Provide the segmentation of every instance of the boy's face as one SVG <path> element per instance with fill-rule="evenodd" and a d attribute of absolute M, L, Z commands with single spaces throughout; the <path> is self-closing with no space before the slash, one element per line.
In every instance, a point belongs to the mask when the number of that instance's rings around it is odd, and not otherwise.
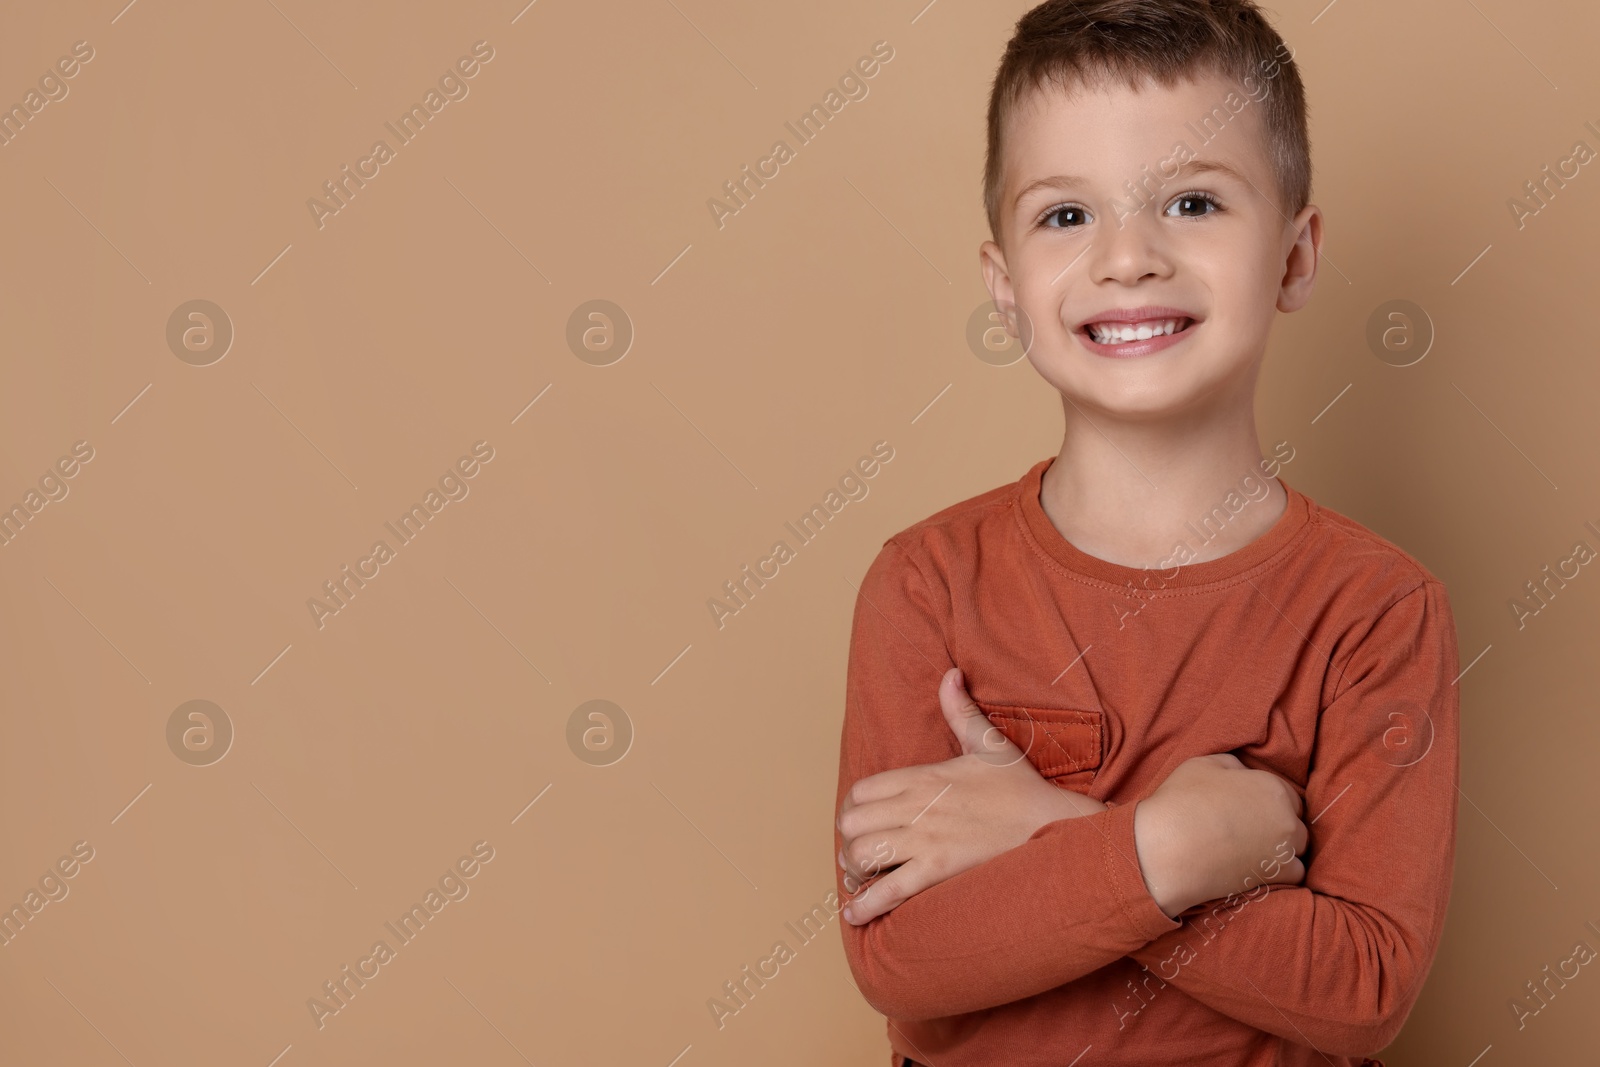
<path fill-rule="evenodd" d="M 987 283 L 998 307 L 1016 304 L 1029 360 L 1044 378 L 1078 406 L 1139 421 L 1250 401 L 1276 310 L 1295 311 L 1310 298 L 1321 239 L 1321 212 L 1310 204 L 1291 221 L 1283 215 L 1261 123 L 1261 102 L 1218 74 L 1167 87 L 1147 81 L 1138 93 L 1115 81 L 1067 94 L 1049 85 L 1029 94 L 1009 117 L 1004 140 L 999 244 L 987 240 L 979 251 Z M 1110 312 L 1140 321 L 1155 334 L 1141 334 L 1137 321 L 1118 326 L 1116 335 L 1097 333 L 1085 323 Z M 1203 169 L 1206 163 L 1220 164 L 1238 173 Z M 1160 332 L 1175 319 L 1171 335 Z"/>

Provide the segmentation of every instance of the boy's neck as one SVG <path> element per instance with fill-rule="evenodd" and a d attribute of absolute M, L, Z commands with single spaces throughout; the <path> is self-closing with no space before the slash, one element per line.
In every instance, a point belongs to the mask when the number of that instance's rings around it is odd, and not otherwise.
<path fill-rule="evenodd" d="M 1060 454 L 1045 473 L 1040 490 L 1041 505 L 1055 527 L 1069 543 L 1090 556 L 1131 567 L 1171 567 L 1176 545 L 1187 542 L 1195 552 L 1185 562 L 1196 563 L 1228 555 L 1266 533 L 1284 512 L 1288 496 L 1277 480 L 1264 474 L 1251 397 L 1225 418 L 1209 411 L 1192 425 L 1114 422 L 1099 414 L 1085 415 L 1071 403 L 1066 403 L 1066 431 Z M 1194 525 L 1217 508 L 1232 516 L 1211 540 L 1198 544 Z M 1224 503 L 1247 502 L 1233 515 Z"/>

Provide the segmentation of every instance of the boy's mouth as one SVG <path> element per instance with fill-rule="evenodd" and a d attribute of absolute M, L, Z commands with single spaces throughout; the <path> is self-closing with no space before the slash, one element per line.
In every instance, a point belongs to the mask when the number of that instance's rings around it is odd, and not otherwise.
<path fill-rule="evenodd" d="M 1199 320 L 1181 309 L 1166 307 L 1141 307 L 1110 311 L 1095 316 L 1079 324 L 1078 332 L 1090 342 L 1093 349 L 1105 354 L 1136 355 L 1164 348 L 1195 325 Z"/>

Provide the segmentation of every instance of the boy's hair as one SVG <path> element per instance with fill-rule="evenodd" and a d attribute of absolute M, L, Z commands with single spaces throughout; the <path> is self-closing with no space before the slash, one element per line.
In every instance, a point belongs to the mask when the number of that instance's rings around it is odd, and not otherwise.
<path fill-rule="evenodd" d="M 1067 90 L 1119 77 L 1135 91 L 1148 78 L 1170 89 L 1181 80 L 1215 72 L 1243 84 L 1249 97 L 1263 107 L 1262 128 L 1284 205 L 1291 217 L 1310 202 L 1311 168 L 1305 92 L 1290 50 L 1251 0 L 1046 0 L 1019 18 L 996 74 L 990 96 L 983 200 L 992 235 L 999 241 L 1002 186 L 1002 133 L 1006 119 L 1026 94 L 1046 82 Z"/>

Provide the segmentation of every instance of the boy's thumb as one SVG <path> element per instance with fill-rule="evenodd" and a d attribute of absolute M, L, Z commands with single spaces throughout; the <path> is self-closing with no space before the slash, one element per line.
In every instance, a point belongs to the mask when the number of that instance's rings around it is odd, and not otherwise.
<path fill-rule="evenodd" d="M 1023 757 L 1023 753 L 991 722 L 965 688 L 963 674 L 959 668 L 954 668 L 941 679 L 939 691 L 940 704 L 948 725 L 960 742 L 963 755 L 982 754 L 993 758 L 1000 763 L 1009 763 Z"/>

